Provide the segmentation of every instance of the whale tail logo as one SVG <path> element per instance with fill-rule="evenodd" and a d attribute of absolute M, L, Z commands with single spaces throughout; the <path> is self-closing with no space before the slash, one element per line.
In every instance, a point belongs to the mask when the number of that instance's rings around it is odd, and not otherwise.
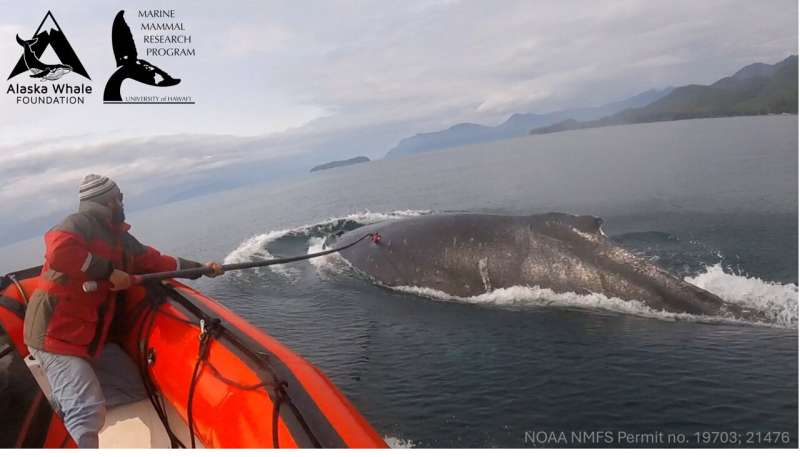
<path fill-rule="evenodd" d="M 30 77 L 53 81 L 73 72 L 92 80 L 52 14 L 49 10 L 42 20 L 31 39 L 26 40 L 17 35 L 15 40 L 22 48 L 22 54 L 7 80 L 29 71 Z M 48 48 L 52 48 L 60 63 L 46 63 L 39 60 Z"/>
<path fill-rule="evenodd" d="M 30 40 L 24 40 L 19 37 L 17 34 L 16 39 L 17 43 L 26 48 L 26 50 L 30 48 L 30 47 L 38 42 L 38 38 L 34 38 Z"/>
<path fill-rule="evenodd" d="M 128 79 L 132 79 L 136 81 L 150 86 L 163 87 L 173 86 L 179 84 L 181 80 L 173 77 L 158 67 L 143 59 L 139 59 L 132 33 L 124 18 L 124 9 L 117 13 L 112 26 L 112 43 L 117 69 L 110 77 L 106 84 L 103 98 L 104 102 L 117 102 L 122 101 L 120 90 L 122 82 Z"/>

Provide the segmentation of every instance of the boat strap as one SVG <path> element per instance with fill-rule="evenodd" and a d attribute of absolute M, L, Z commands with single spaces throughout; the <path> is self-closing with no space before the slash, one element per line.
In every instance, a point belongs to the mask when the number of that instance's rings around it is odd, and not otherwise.
<path fill-rule="evenodd" d="M 23 304 L 12 298 L 4 295 L 0 295 L 0 307 L 4 308 L 11 312 L 21 319 L 24 319 L 25 313 L 25 308 Z"/>

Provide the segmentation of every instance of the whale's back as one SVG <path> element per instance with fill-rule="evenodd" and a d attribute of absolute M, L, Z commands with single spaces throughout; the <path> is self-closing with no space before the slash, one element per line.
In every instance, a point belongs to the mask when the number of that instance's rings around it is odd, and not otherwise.
<path fill-rule="evenodd" d="M 474 214 L 443 214 L 422 216 L 373 224 L 344 234 L 333 246 L 341 246 L 351 242 L 370 232 L 378 232 L 382 236 L 379 243 L 361 243 L 343 252 L 343 256 L 356 268 L 386 286 L 406 286 L 431 288 L 457 296 L 473 296 L 499 288 L 521 285 L 538 285 L 558 291 L 572 290 L 571 279 L 556 268 L 550 268 L 557 261 L 572 271 L 587 270 L 580 265 L 583 261 L 564 247 L 575 245 L 571 241 L 592 244 L 601 238 L 600 220 L 591 216 L 575 216 L 557 213 L 529 216 L 513 216 Z"/>

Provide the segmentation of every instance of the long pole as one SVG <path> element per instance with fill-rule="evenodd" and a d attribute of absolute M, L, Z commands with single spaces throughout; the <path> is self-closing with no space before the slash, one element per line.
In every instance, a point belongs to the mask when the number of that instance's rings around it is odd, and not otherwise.
<path fill-rule="evenodd" d="M 336 248 L 304 255 L 292 257 L 271 259 L 267 260 L 246 262 L 226 264 L 222 265 L 222 271 L 227 271 L 238 270 L 296 262 L 308 259 L 327 255 L 347 249 L 368 238 L 377 244 L 380 240 L 380 235 L 377 233 L 369 233 L 346 245 Z M 179 270 L 144 274 L 138 275 L 131 275 L 131 285 L 137 285 L 149 281 L 154 281 L 173 278 L 193 278 L 206 273 L 211 273 L 212 269 L 207 266 Z M 97 281 L 88 281 L 83 283 L 83 291 L 90 292 L 97 290 L 98 286 Z"/>

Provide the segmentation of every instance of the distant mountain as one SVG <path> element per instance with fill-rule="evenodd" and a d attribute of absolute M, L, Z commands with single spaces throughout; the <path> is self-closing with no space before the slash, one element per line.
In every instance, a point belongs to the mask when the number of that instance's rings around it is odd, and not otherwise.
<path fill-rule="evenodd" d="M 360 156 L 345 160 L 328 162 L 314 167 L 309 172 L 315 172 L 332 168 L 348 166 L 360 163 L 368 162 L 371 160 L 368 158 L 363 156 Z"/>
<path fill-rule="evenodd" d="M 523 113 L 514 114 L 508 120 L 497 126 L 493 127 L 471 123 L 463 123 L 452 126 L 445 130 L 434 132 L 418 134 L 402 140 L 386 154 L 386 158 L 394 158 L 423 152 L 471 144 L 481 143 L 527 135 L 532 128 L 544 126 L 572 118 L 577 120 L 586 121 L 600 118 L 620 111 L 629 108 L 644 106 L 667 95 L 672 89 L 667 88 L 662 90 L 650 90 L 624 100 L 595 107 L 589 107 L 558 111 L 543 114 Z"/>
<path fill-rule="evenodd" d="M 627 109 L 615 114 L 591 121 L 583 121 L 572 119 L 544 127 L 532 129 L 530 134 L 545 134 L 559 131 L 613 125 L 712 117 L 790 113 L 798 113 L 798 57 L 793 55 L 780 62 L 773 65 L 758 63 L 746 66 L 732 75 L 707 86 L 701 85 L 689 85 L 676 88 L 670 94 L 643 107 Z"/>

